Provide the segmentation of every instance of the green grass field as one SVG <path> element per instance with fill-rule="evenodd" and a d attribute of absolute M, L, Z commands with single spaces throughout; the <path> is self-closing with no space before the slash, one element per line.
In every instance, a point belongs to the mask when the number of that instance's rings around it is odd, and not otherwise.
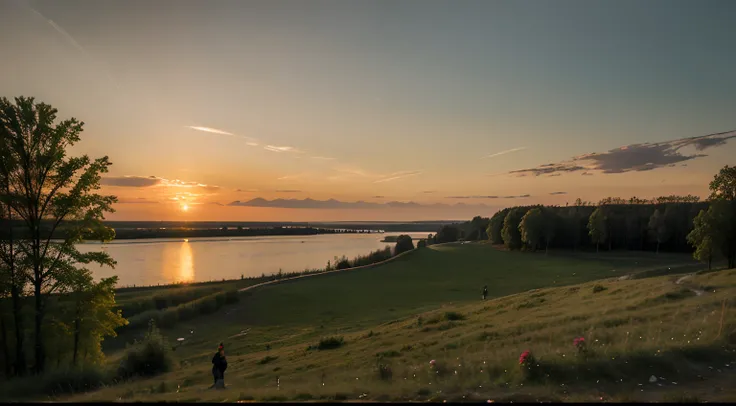
<path fill-rule="evenodd" d="M 180 366 L 174 371 L 152 379 L 142 379 L 63 399 L 79 401 L 95 400 L 206 401 L 331 399 L 336 400 L 465 400 L 475 399 L 628 400 L 677 400 L 686 395 L 717 400 L 719 395 L 736 399 L 733 392 L 714 393 L 697 375 L 714 385 L 736 377 L 736 353 L 730 351 L 736 322 L 734 303 L 722 301 L 736 296 L 736 270 L 697 275 L 677 286 L 677 275 L 704 268 L 684 255 L 637 253 L 592 254 L 503 252 L 485 244 L 449 244 L 421 249 L 376 268 L 319 275 L 243 291 L 238 303 L 163 331 L 173 344 L 178 336 L 186 339 L 174 354 Z M 210 360 L 219 341 L 225 342 L 230 367 L 226 373 L 227 390 L 211 390 Z M 516 359 L 527 348 L 538 358 L 543 376 L 532 379 L 521 374 Z M 585 360 L 576 356 L 571 339 L 584 335 L 592 351 Z M 346 343 L 337 349 L 315 350 L 321 338 L 342 336 Z M 132 333 L 106 343 L 106 348 L 120 348 Z M 490 300 L 480 301 L 481 286 L 488 285 Z M 120 350 L 107 352 L 110 363 L 118 362 Z M 665 275 L 624 281 L 626 275 Z M 649 384 L 649 376 L 667 377 L 658 384 Z M 437 360 L 436 369 L 429 369 L 428 361 Z M 378 364 L 386 365 L 381 375 Z"/>

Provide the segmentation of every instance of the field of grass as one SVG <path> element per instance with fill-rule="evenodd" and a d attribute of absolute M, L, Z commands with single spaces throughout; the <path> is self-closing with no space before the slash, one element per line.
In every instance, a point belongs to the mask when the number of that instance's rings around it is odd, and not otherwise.
<path fill-rule="evenodd" d="M 727 387 L 720 393 L 707 389 L 735 378 L 736 310 L 726 299 L 736 297 L 736 271 L 722 271 L 695 276 L 677 285 L 677 274 L 703 269 L 684 255 L 636 253 L 607 254 L 540 254 L 498 251 L 486 244 L 450 244 L 420 249 L 380 267 L 315 276 L 261 287 L 242 293 L 239 302 L 210 315 L 196 318 L 164 331 L 172 343 L 180 336 L 186 340 L 174 353 L 180 366 L 174 371 L 155 378 L 132 381 L 63 400 L 156 400 L 201 401 L 342 399 L 361 400 L 460 400 L 464 399 L 641 400 L 676 400 L 683 396 L 714 399 L 735 394 Z M 211 384 L 210 359 L 220 341 L 225 341 L 230 367 L 226 373 L 227 390 L 207 390 Z M 540 364 L 534 377 L 522 374 L 517 363 L 520 352 L 530 349 Z M 590 350 L 586 357 L 577 356 L 571 340 L 584 335 Z M 621 277 L 643 272 L 666 275 L 629 281 Z M 490 300 L 480 301 L 481 286 L 488 285 Z M 119 359 L 119 352 L 108 354 L 112 364 Z M 654 374 L 658 382 L 647 381 Z M 434 369 L 427 363 L 436 360 Z"/>

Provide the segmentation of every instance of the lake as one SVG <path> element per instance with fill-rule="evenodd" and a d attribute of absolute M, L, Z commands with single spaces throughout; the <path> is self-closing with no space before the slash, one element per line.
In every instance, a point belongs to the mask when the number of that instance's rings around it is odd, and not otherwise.
<path fill-rule="evenodd" d="M 324 268 L 328 262 L 344 255 L 350 259 L 393 244 L 379 242 L 389 235 L 409 234 L 414 238 L 426 238 L 427 233 L 377 233 L 373 234 L 341 234 L 331 235 L 197 238 L 184 239 L 116 240 L 109 243 L 85 243 L 78 246 L 80 252 L 107 251 L 117 263 L 116 268 L 89 266 L 96 278 L 119 275 L 118 286 L 167 284 L 181 282 L 198 282 L 254 276 L 278 273 L 280 269 L 284 272 L 302 271 L 306 269 Z"/>

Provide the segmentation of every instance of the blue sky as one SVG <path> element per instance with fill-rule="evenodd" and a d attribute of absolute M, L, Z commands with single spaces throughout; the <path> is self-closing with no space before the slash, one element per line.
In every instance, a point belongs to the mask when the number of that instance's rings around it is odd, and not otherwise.
<path fill-rule="evenodd" d="M 677 162 L 677 166 L 617 173 L 564 173 L 561 177 L 529 176 L 521 178 L 509 173 L 633 144 L 655 143 L 736 130 L 736 51 L 736 3 L 728 1 L 194 1 L 54 1 L 0 0 L 0 36 L 13 40 L 0 42 L 0 53 L 11 56 L 0 68 L 1 96 L 32 95 L 57 107 L 62 117 L 75 116 L 88 123 L 79 152 L 109 156 L 113 162 L 112 177 L 150 176 L 219 187 L 190 197 L 190 203 L 286 197 L 279 190 L 291 190 L 288 197 L 345 200 L 412 200 L 428 203 L 456 203 L 450 196 L 525 195 L 539 203 L 562 203 L 575 197 L 594 200 L 610 195 L 704 194 L 709 178 L 735 153 L 732 141 L 698 152 L 688 146 L 674 153 L 708 155 Z M 171 181 L 165 191 L 136 186 L 116 186 L 111 189 L 124 198 L 170 199 Z M 183 213 L 152 204 L 126 216 L 163 217 Z M 198 211 L 197 218 L 210 218 L 212 209 Z M 248 217 L 247 209 L 240 209 L 227 215 Z M 197 131 L 189 127 L 217 129 L 220 133 Z M 548 195 L 563 190 L 567 195 Z"/>

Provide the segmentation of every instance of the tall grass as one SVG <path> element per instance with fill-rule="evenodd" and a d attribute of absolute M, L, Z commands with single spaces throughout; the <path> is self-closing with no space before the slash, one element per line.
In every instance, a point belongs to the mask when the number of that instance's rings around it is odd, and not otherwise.
<path fill-rule="evenodd" d="M 131 329 L 140 328 L 147 325 L 151 319 L 159 326 L 165 328 L 171 328 L 180 322 L 190 320 L 201 315 L 211 314 L 228 304 L 236 303 L 239 299 L 238 292 L 234 291 L 221 292 L 208 295 L 177 306 L 167 308 L 160 310 L 149 310 L 136 315 L 128 319 L 130 323 L 124 328 Z"/>

